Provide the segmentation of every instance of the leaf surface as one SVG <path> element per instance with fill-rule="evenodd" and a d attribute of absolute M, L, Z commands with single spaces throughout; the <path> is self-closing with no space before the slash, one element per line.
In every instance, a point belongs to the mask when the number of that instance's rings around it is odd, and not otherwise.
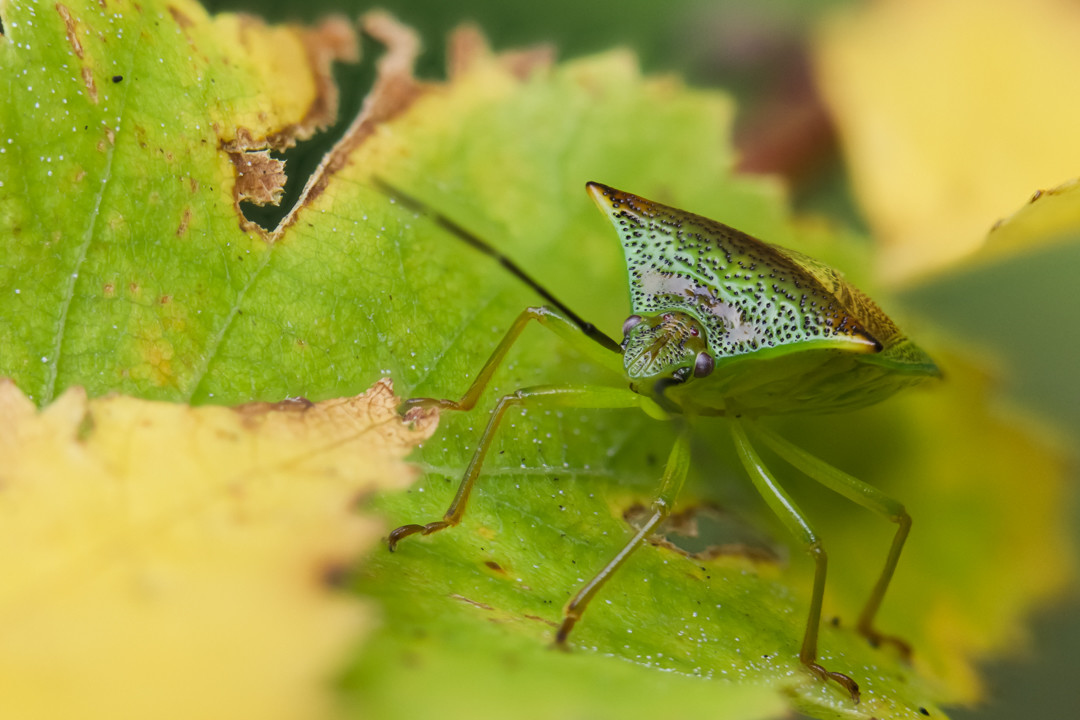
<path fill-rule="evenodd" d="M 1080 210 L 1076 180 L 1035 194 L 1030 201 L 996 225 L 983 248 L 965 264 L 928 277 L 903 291 L 906 304 L 936 318 L 937 322 L 955 336 L 993 350 L 998 360 L 1002 383 L 1015 402 L 1034 408 L 1061 424 L 1074 438 L 1080 430 L 1080 408 L 1073 400 L 1080 385 L 1080 370 L 1074 360 L 1080 350 L 1080 333 L 1075 322 L 1075 276 L 1080 263 Z"/>
<path fill-rule="evenodd" d="M 10 549 L 0 559 L 4 583 L 0 591 L 0 715 L 22 718 L 313 718 L 335 716 L 337 701 L 329 686 L 338 666 L 374 624 L 372 608 L 341 592 L 335 581 L 363 549 L 378 541 L 380 524 L 353 511 L 354 498 L 377 488 L 406 485 L 416 473 L 400 459 L 435 428 L 431 417 L 407 429 L 395 412 L 397 400 L 385 379 L 364 395 L 312 405 L 302 401 L 223 408 L 195 408 L 118 396 L 87 400 L 85 393 L 72 388 L 41 412 L 9 381 L 0 382 L 0 453 L 4 458 L 0 504 L 0 540 Z"/>
<path fill-rule="evenodd" d="M 835 232 L 792 223 L 776 185 L 733 175 L 728 99 L 666 77 L 643 77 L 628 53 L 612 52 L 554 66 L 540 51 L 493 55 L 475 31 L 456 34 L 447 84 L 420 83 L 410 73 L 418 40 L 386 15 L 367 16 L 364 29 L 387 47 L 367 103 L 278 228 L 262 229 L 243 219 L 239 200 L 274 196 L 279 169 L 254 154 L 288 144 L 330 98 L 307 32 L 150 2 L 70 5 L 83 56 L 74 51 L 62 13 L 3 3 L 5 66 L 29 80 L 5 98 L 5 125 L 52 143 L 47 156 L 13 151 L 0 156 L 0 220 L 11 251 L 0 264 L 3 294 L 0 368 L 40 404 L 70 386 L 197 403 L 350 396 L 388 374 L 403 395 L 457 397 L 522 308 L 539 300 L 517 278 L 378 186 L 388 182 L 485 238 L 602 329 L 615 336 L 628 311 L 625 271 L 618 242 L 582 191 L 585 180 L 597 180 L 717 219 L 775 243 L 805 249 L 825 259 L 859 255 Z M 722 426 L 702 427 L 687 505 L 718 504 L 727 551 L 711 559 L 687 557 L 663 546 L 643 548 L 605 590 L 572 637 L 577 651 L 568 658 L 545 649 L 562 605 L 633 533 L 623 513 L 650 500 L 673 436 L 669 428 L 638 413 L 539 410 L 513 414 L 500 434 L 464 526 L 423 540 L 409 539 L 395 556 L 377 548 L 363 566 L 355 588 L 379 601 L 385 622 L 349 667 L 343 690 L 361 711 L 379 716 L 405 711 L 500 717 L 584 712 L 593 717 L 678 716 L 723 708 L 727 718 L 775 717 L 791 706 L 819 717 L 941 717 L 938 702 L 976 697 L 970 653 L 1001 646 L 1022 609 L 1063 582 L 1058 554 L 1034 570 L 1031 581 L 957 626 L 955 609 L 986 593 L 987 574 L 959 584 L 948 573 L 977 551 L 999 551 L 1001 533 L 1025 534 L 1051 548 L 1060 540 L 1061 485 L 1056 455 L 1019 428 L 993 418 L 983 385 L 959 383 L 920 405 L 888 405 L 853 417 L 854 427 L 807 419 L 789 432 L 841 467 L 884 485 L 918 510 L 910 557 L 905 557 L 881 621 L 916 641 L 916 666 L 855 636 L 849 624 L 883 560 L 891 527 L 879 520 L 872 530 L 827 504 L 815 513 L 835 558 L 826 612 L 846 619 L 822 630 L 821 662 L 856 677 L 864 689 L 862 705 L 814 679 L 796 660 L 810 589 L 804 559 L 767 517 L 730 456 Z M 390 523 L 423 522 L 440 517 L 485 422 L 480 411 L 442 416 L 440 430 L 415 456 L 426 476 L 411 494 L 381 494 L 375 503 Z M 520 387 L 555 382 L 622 383 L 536 327 L 528 329 L 479 405 Z M 946 460 L 977 456 L 986 462 L 980 475 L 959 460 L 946 475 L 958 499 L 975 495 L 990 481 L 1007 486 L 1017 467 L 1046 467 L 1044 517 L 1010 514 L 1010 494 L 981 495 L 992 507 L 961 521 L 934 500 Z M 944 459 L 925 419 L 935 413 L 956 433 Z M 48 171 L 62 170 L 69 212 L 57 213 L 57 193 L 29 193 L 50 183 Z M 55 89 L 58 97 L 30 131 L 12 124 Z M 347 57 L 348 33 L 330 23 L 318 37 Z M 296 54 L 280 68 L 265 57 L 277 46 Z M 64 112 L 81 113 L 69 150 Z M 33 48 L 63 46 L 56 58 L 35 56 Z M 1002 436 L 988 451 L 982 444 L 988 428 Z M 97 101 L 89 97 L 85 69 L 99 86 Z M 957 360 L 961 377 L 979 372 Z M 1024 560 L 1002 550 L 1000 563 Z"/>

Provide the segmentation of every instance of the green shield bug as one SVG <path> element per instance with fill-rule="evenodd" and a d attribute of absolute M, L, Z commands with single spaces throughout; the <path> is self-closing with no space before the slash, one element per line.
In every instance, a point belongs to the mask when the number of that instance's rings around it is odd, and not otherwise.
<path fill-rule="evenodd" d="M 874 488 L 820 460 L 758 423 L 762 415 L 843 411 L 877 403 L 901 389 L 939 375 L 936 365 L 867 297 L 833 269 L 802 254 L 761 241 L 718 222 L 596 183 L 587 183 L 587 190 L 618 231 L 626 256 L 632 306 L 619 344 L 579 317 L 497 250 L 437 213 L 434 219 L 479 249 L 494 256 L 549 303 L 522 311 L 460 400 L 418 398 L 405 401 L 402 412 L 418 407 L 466 411 L 472 409 L 513 343 L 531 320 L 538 322 L 626 378 L 626 386 L 534 386 L 499 398 L 453 501 L 442 519 L 425 524 L 406 524 L 389 533 L 390 550 L 407 535 L 432 533 L 459 524 L 501 419 L 510 407 L 539 405 L 584 408 L 637 408 L 656 418 L 679 421 L 681 427 L 663 473 L 650 517 L 632 538 L 566 605 L 555 642 L 561 646 L 603 584 L 669 515 L 690 468 L 689 421 L 698 416 L 726 416 L 739 459 L 762 497 L 816 562 L 810 609 L 798 658 L 818 678 L 835 681 L 858 702 L 858 684 L 846 674 L 827 670 L 817 662 L 817 641 L 826 571 L 826 553 L 810 524 L 761 459 L 749 440 L 751 433 L 792 466 L 836 492 L 897 524 L 891 548 L 855 628 L 873 642 L 892 641 L 906 652 L 906 644 L 878 632 L 873 622 L 900 556 L 912 520 L 902 505 Z M 416 203 L 391 187 L 391 192 L 409 203 Z"/>

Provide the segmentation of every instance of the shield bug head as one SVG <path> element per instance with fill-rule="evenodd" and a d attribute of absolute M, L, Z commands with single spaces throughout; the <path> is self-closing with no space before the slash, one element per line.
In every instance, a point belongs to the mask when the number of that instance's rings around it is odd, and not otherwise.
<path fill-rule="evenodd" d="M 661 387 L 673 381 L 680 383 L 708 375 L 714 365 L 708 350 L 704 327 L 696 318 L 684 312 L 671 311 L 652 315 L 648 317 L 630 316 L 638 320 L 629 328 L 623 341 L 624 368 L 632 389 L 644 395 L 655 395 L 658 381 L 666 381 Z"/>

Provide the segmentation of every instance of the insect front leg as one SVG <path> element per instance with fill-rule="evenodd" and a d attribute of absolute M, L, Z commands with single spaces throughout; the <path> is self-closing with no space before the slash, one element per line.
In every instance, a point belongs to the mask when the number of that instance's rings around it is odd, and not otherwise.
<path fill-rule="evenodd" d="M 389 547 L 392 552 L 400 540 L 416 533 L 426 535 L 459 524 L 501 420 L 510 407 L 517 406 L 550 405 L 564 407 L 589 408 L 624 408 L 637 407 L 644 408 L 655 404 L 649 399 L 626 388 L 595 386 L 538 386 L 519 390 L 500 398 L 493 410 L 453 501 L 442 519 L 422 525 L 408 524 L 397 528 L 389 534 Z M 658 408 L 647 407 L 652 413 L 657 412 Z"/>
<path fill-rule="evenodd" d="M 757 489 L 771 509 L 780 519 L 794 536 L 800 539 L 815 563 L 815 572 L 809 612 L 799 659 L 806 667 L 823 680 L 832 680 L 849 692 L 853 701 L 858 704 L 860 695 L 858 685 L 852 678 L 842 673 L 829 671 L 817 662 L 817 644 L 827 567 L 827 555 L 820 540 L 792 499 L 778 483 L 749 442 L 741 419 L 733 416 L 731 426 L 737 453 L 743 465 Z"/>
<path fill-rule="evenodd" d="M 889 585 L 911 527 L 911 518 L 902 504 L 869 485 L 835 468 L 788 441 L 766 427 L 748 422 L 750 426 L 774 452 L 806 475 L 861 506 L 897 524 L 897 528 L 883 569 L 859 617 L 856 628 L 875 645 L 885 642 L 895 645 L 906 660 L 911 658 L 911 646 L 902 639 L 880 633 L 874 626 L 874 620 Z"/>
<path fill-rule="evenodd" d="M 627 559 L 668 517 L 687 476 L 690 460 L 689 423 L 685 423 L 669 456 L 657 497 L 653 503 L 653 514 L 631 539 L 594 578 L 583 587 L 565 607 L 563 619 L 556 636 L 556 646 L 565 647 L 568 635 L 585 610 L 588 604 L 606 582 L 622 565 Z"/>
<path fill-rule="evenodd" d="M 526 308 L 515 320 L 463 396 L 458 400 L 427 398 L 414 398 L 403 402 L 399 410 L 403 414 L 414 408 L 437 408 L 441 410 L 469 411 L 473 408 L 508 352 L 530 321 L 534 320 L 551 330 L 600 364 L 621 374 L 622 370 L 621 355 L 552 308 L 544 306 Z"/>

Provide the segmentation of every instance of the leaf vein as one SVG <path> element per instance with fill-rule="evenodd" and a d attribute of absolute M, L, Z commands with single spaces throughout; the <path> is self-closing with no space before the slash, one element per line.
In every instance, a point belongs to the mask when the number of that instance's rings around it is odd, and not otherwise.
<path fill-rule="evenodd" d="M 60 303 L 60 312 L 47 365 L 47 375 L 41 401 L 42 406 L 48 404 L 55 395 L 64 342 L 67 332 L 68 315 L 75 296 L 75 288 L 90 248 L 96 236 L 101 213 L 102 200 L 111 187 L 113 176 L 112 168 L 119 140 L 119 125 L 113 129 L 113 141 L 108 143 L 105 166 L 88 220 L 87 225 L 72 272 L 68 275 Z M 131 83 L 127 83 L 119 95 L 119 108 L 116 115 L 118 124 L 123 119 Z M 125 73 L 129 73 L 134 60 L 129 56 L 129 66 Z M 109 128 L 105 124 L 104 129 L 108 134 Z"/>
<path fill-rule="evenodd" d="M 236 296 L 235 300 L 230 307 L 219 329 L 207 337 L 206 350 L 202 356 L 201 360 L 194 369 L 189 391 L 184 397 L 185 402 L 190 403 L 193 397 L 197 394 L 205 379 L 210 365 L 217 356 L 219 349 L 241 308 L 248 292 L 260 278 L 272 259 L 274 244 L 269 244 L 266 248 L 259 265 Z"/>

